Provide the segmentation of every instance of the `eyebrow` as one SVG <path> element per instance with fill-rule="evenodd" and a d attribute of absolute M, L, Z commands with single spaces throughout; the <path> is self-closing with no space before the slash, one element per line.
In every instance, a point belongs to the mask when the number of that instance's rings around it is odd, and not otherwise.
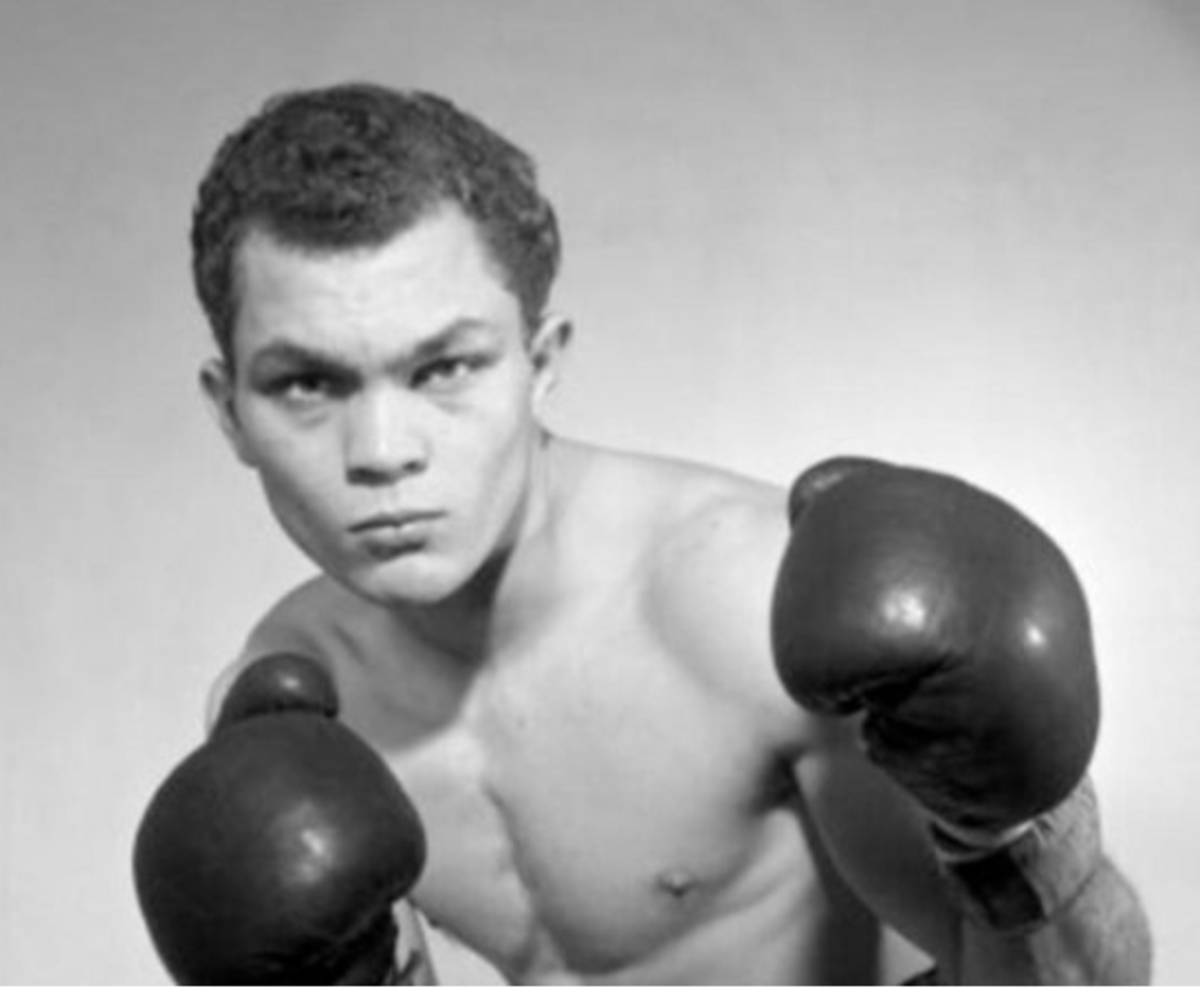
<path fill-rule="evenodd" d="M 330 370 L 345 371 L 353 370 L 356 365 L 335 352 L 298 343 L 285 337 L 278 337 L 270 340 L 252 354 L 247 364 L 248 370 L 275 363 L 282 365 L 316 365 Z M 479 332 L 492 333 L 493 327 L 485 321 L 472 318 L 458 318 L 438 331 L 418 341 L 410 347 L 388 358 L 385 365 L 389 369 L 420 361 L 437 355 L 455 345 L 462 337 Z"/>

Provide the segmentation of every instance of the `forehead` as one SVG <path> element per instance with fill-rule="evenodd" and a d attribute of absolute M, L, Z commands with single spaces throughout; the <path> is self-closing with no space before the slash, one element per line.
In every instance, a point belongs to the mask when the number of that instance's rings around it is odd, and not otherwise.
<path fill-rule="evenodd" d="M 260 229 L 251 229 L 238 248 L 235 266 L 238 305 L 234 349 L 240 354 L 272 338 L 286 338 L 311 344 L 335 347 L 384 338 L 394 345 L 422 337 L 465 318 L 503 327 L 520 324 L 520 307 L 474 222 L 456 208 L 444 206 L 381 245 L 340 250 L 313 250 L 286 245 Z"/>

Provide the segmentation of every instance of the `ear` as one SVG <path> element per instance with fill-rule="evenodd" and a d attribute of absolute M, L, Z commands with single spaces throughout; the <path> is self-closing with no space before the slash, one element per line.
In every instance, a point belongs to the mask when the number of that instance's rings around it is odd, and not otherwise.
<path fill-rule="evenodd" d="M 236 412 L 233 374 L 222 359 L 213 358 L 203 363 L 199 376 L 199 382 L 210 412 L 240 461 L 251 467 L 256 466 Z"/>
<path fill-rule="evenodd" d="M 534 373 L 532 392 L 532 397 L 535 408 L 542 404 L 557 382 L 562 369 L 565 354 L 573 334 L 572 324 L 566 317 L 548 312 L 540 321 L 530 340 L 529 351 Z"/>

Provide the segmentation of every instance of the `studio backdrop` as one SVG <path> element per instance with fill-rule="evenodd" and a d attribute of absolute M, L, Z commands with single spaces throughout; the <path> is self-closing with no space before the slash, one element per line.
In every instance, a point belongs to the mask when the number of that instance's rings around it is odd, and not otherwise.
<path fill-rule="evenodd" d="M 129 871 L 133 832 L 149 795 L 174 762 L 199 742 L 206 689 L 264 609 L 311 570 L 271 522 L 252 477 L 234 462 L 202 408 L 195 371 L 212 349 L 189 283 L 187 231 L 195 186 L 220 138 L 278 90 L 355 78 L 433 89 L 464 105 L 534 152 L 565 232 L 565 268 L 553 304 L 574 319 L 577 339 L 547 416 L 560 433 L 714 463 L 780 483 L 824 455 L 857 452 L 951 471 L 1007 496 L 1044 525 L 1071 555 L 1091 596 L 1105 698 L 1096 773 L 1109 848 L 1142 891 L 1158 938 L 1158 982 L 1200 983 L 1196 898 L 1200 893 L 1200 739 L 1194 714 L 1200 692 L 1200 116 L 1200 5 L 1183 0 L 429 0 L 93 0 L 0 0 L 0 286 L 4 359 L 0 360 L 0 627 L 7 646 L 0 677 L 0 983 L 129 984 L 165 982 L 138 915 Z M 448 982 L 490 977 L 446 941 L 439 966 Z"/>

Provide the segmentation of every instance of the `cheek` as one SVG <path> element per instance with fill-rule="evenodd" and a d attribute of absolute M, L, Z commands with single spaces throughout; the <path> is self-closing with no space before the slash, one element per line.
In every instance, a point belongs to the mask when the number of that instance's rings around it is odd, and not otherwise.
<path fill-rule="evenodd" d="M 480 486 L 485 489 L 492 489 L 522 472 L 529 450 L 535 427 L 527 407 L 521 404 L 511 404 L 485 412 L 479 421 L 475 462 L 479 469 Z"/>
<path fill-rule="evenodd" d="M 456 479 L 455 491 L 473 508 L 477 523 L 503 524 L 513 513 L 513 505 L 521 499 L 527 484 L 531 451 L 535 445 L 537 428 L 527 410 L 511 405 L 482 413 L 469 432 L 464 433 L 462 445 L 456 448 L 456 459 L 442 469 Z"/>
<path fill-rule="evenodd" d="M 321 435 L 301 435 L 277 431 L 267 419 L 247 422 L 245 437 L 253 462 L 268 496 L 276 507 L 319 508 L 324 497 L 334 490 L 333 477 L 336 471 L 328 443 Z"/>
<path fill-rule="evenodd" d="M 471 398 L 460 409 L 448 411 L 445 421 L 446 441 L 453 440 L 452 447 L 477 466 L 502 464 L 527 440 L 533 419 L 528 379 L 521 370 L 511 369 L 496 374 L 494 379 Z"/>

